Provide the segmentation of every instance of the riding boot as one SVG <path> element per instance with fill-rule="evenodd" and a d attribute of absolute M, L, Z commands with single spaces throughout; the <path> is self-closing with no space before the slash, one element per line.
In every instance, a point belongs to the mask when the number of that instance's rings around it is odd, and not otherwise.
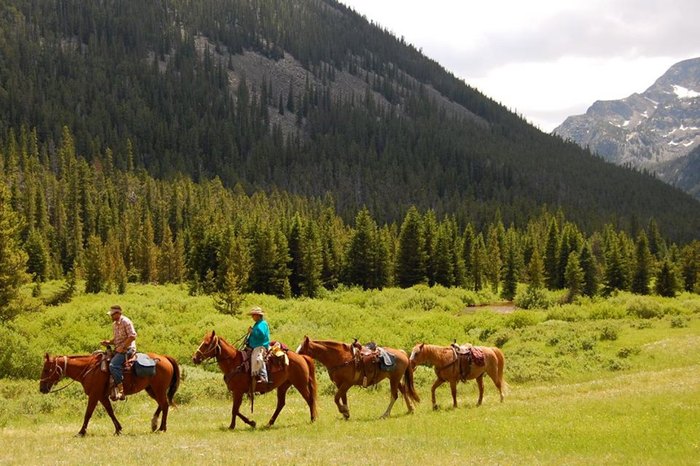
<path fill-rule="evenodd" d="M 124 392 L 123 383 L 119 383 L 116 388 L 117 392 L 116 397 L 117 400 L 125 400 L 125 396 Z"/>

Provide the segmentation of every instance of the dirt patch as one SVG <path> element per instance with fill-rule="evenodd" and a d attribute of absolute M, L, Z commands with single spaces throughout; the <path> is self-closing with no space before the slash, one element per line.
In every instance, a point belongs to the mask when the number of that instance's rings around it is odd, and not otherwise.
<path fill-rule="evenodd" d="M 517 309 L 513 302 L 509 301 L 504 302 L 494 303 L 479 305 L 475 305 L 469 306 L 464 309 L 464 313 L 472 313 L 483 310 L 488 310 L 497 313 L 506 314 L 511 313 Z"/>

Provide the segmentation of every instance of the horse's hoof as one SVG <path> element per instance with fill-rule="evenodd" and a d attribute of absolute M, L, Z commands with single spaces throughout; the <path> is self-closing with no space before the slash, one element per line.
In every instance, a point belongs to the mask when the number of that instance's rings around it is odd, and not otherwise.
<path fill-rule="evenodd" d="M 255 421 L 251 421 L 250 426 L 254 429 L 255 429 L 257 425 Z"/>
<path fill-rule="evenodd" d="M 80 437 L 81 438 L 85 437 L 86 433 L 86 432 L 81 431 L 76 434 L 76 437 Z"/>
<path fill-rule="evenodd" d="M 440 409 L 439 406 L 440 405 L 433 405 L 433 409 L 434 411 L 438 411 Z"/>

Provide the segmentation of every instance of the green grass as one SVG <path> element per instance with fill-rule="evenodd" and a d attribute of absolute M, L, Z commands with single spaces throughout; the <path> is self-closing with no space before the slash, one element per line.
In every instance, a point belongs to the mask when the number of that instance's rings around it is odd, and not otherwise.
<path fill-rule="evenodd" d="M 464 312 L 474 297 L 461 290 L 419 288 L 368 292 L 344 289 L 313 300 L 280 300 L 267 296 L 249 296 L 246 305 L 261 304 L 267 311 L 274 336 L 294 347 L 303 337 L 372 340 L 409 351 L 416 341 L 447 344 L 453 340 L 501 346 L 507 358 L 505 377 L 510 386 L 504 403 L 499 403 L 495 386 L 486 379 L 484 404 L 476 409 L 476 383 L 459 384 L 458 409 L 452 409 L 448 386 L 437 390 L 439 411 L 430 410 L 430 388 L 435 376 L 430 368 L 418 367 L 414 378 L 423 401 L 410 416 L 402 400 L 396 402 L 391 419 L 378 420 L 388 403 L 388 384 L 369 389 L 352 388 L 349 393 L 351 420 L 343 421 L 332 400 L 334 389 L 325 370 L 319 364 L 319 419 L 311 425 L 307 407 L 296 391 L 289 392 L 286 405 L 273 429 L 251 429 L 238 420 L 237 430 L 229 432 L 231 401 L 216 366 L 192 367 L 188 361 L 206 331 L 213 329 L 231 341 L 244 333 L 250 318 L 225 316 L 215 313 L 208 297 L 192 297 L 179 287 L 131 286 L 127 295 L 77 296 L 72 303 L 17 318 L 10 326 L 0 328 L 0 367 L 7 374 L 0 383 L 0 464 L 409 464 L 633 464 L 638 465 L 699 464 L 700 450 L 700 296 L 687 294 L 673 300 L 625 295 L 546 310 L 497 314 L 490 311 Z M 178 407 L 170 412 L 167 434 L 150 434 L 150 418 L 156 406 L 143 392 L 115 406 L 125 434 L 114 438 L 112 423 L 99 406 L 84 438 L 76 438 L 87 401 L 77 382 L 49 396 L 38 393 L 38 372 L 44 350 L 54 354 L 90 352 L 110 333 L 106 308 L 119 302 L 138 327 L 140 349 L 172 354 L 180 360 L 186 376 L 176 397 Z M 263 426 L 274 410 L 274 394 L 256 397 L 254 419 Z"/>

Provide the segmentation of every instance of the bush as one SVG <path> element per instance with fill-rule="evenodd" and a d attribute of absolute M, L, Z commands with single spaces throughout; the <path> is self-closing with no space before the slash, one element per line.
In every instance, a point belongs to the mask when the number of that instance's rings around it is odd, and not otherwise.
<path fill-rule="evenodd" d="M 546 290 L 539 288 L 528 288 L 524 292 L 520 292 L 514 297 L 514 302 L 517 307 L 524 309 L 548 309 L 552 304 L 552 300 L 550 299 Z"/>
<path fill-rule="evenodd" d="M 618 336 L 618 331 L 617 327 L 610 325 L 605 325 L 600 332 L 600 340 L 605 341 L 612 341 L 617 340 Z"/>
<path fill-rule="evenodd" d="M 628 315 L 638 317 L 644 319 L 649 319 L 661 317 L 663 315 L 663 311 L 660 305 L 655 301 L 650 298 L 637 297 L 627 304 L 627 311 Z"/>
<path fill-rule="evenodd" d="M 638 348 L 624 347 L 618 350 L 617 355 L 620 358 L 627 358 L 633 355 L 639 354 L 640 353 L 640 349 Z"/>
<path fill-rule="evenodd" d="M 541 319 L 539 317 L 536 313 L 525 311 L 515 311 L 507 316 L 505 320 L 505 326 L 512 329 L 517 329 L 535 325 L 540 322 Z"/>
<path fill-rule="evenodd" d="M 676 315 L 678 316 L 673 316 L 670 320 L 671 328 L 684 328 L 689 326 L 689 323 L 690 319 L 686 316 L 680 316 Z"/>
<path fill-rule="evenodd" d="M 509 330 L 503 329 L 496 332 L 493 337 L 493 341 L 495 346 L 502 348 L 513 336 L 513 332 Z"/>

